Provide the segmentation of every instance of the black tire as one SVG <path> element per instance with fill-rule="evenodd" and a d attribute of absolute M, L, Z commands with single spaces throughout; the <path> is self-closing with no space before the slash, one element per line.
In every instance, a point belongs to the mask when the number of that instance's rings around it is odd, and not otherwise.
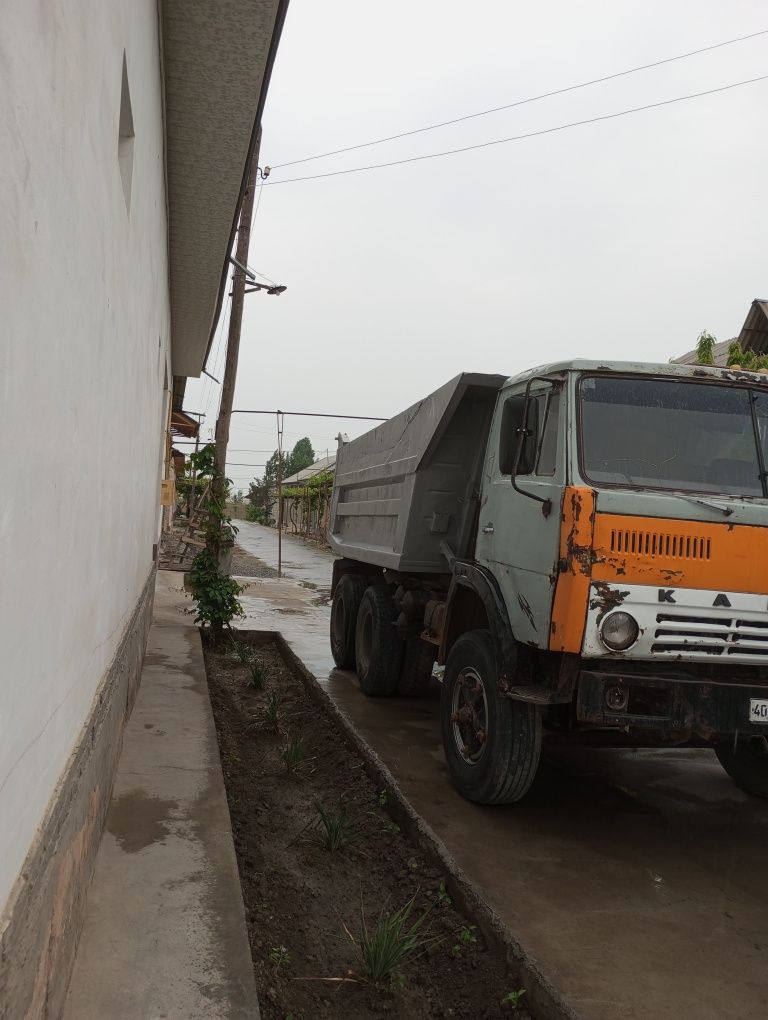
<path fill-rule="evenodd" d="M 390 696 L 395 693 L 401 669 L 404 645 L 396 633 L 396 622 L 398 614 L 390 589 L 384 586 L 371 586 L 365 590 L 358 613 L 355 640 L 355 656 L 357 676 L 363 693 L 370 697 Z"/>
<path fill-rule="evenodd" d="M 768 744 L 764 736 L 740 736 L 735 752 L 732 739 L 715 747 L 715 752 L 722 767 L 739 788 L 755 796 L 768 799 Z"/>
<path fill-rule="evenodd" d="M 492 639 L 489 630 L 476 630 L 465 633 L 457 640 L 449 654 L 442 688 L 440 709 L 443 744 L 451 779 L 456 787 L 468 800 L 481 804 L 507 804 L 520 800 L 529 790 L 538 769 L 541 747 L 541 710 L 539 706 L 515 701 L 501 695 L 498 688 L 497 667 Z"/>
<path fill-rule="evenodd" d="M 355 634 L 358 611 L 367 585 L 365 578 L 355 574 L 345 574 L 339 580 L 334 591 L 331 609 L 330 632 L 330 641 L 333 658 L 338 667 L 344 669 L 353 669 L 355 665 Z"/>
<path fill-rule="evenodd" d="M 436 646 L 417 637 L 406 639 L 402 667 L 397 689 L 398 695 L 405 697 L 418 697 L 423 695 L 428 691 L 436 657 Z"/>

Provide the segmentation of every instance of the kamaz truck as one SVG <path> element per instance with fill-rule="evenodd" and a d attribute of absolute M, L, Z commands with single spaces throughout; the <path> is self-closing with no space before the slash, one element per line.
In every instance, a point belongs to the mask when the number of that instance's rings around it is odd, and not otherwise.
<path fill-rule="evenodd" d="M 484 804 L 511 803 L 525 796 L 538 770 L 543 731 L 613 746 L 711 746 L 726 772 L 747 792 L 768 796 L 768 376 L 713 367 L 573 361 L 539 367 L 513 377 L 465 373 L 353 442 L 339 442 L 328 539 L 339 558 L 334 562 L 330 640 L 336 665 L 356 671 L 362 691 L 371 697 L 414 696 L 427 689 L 436 662 L 444 666 L 440 699 L 441 736 L 452 782 L 469 800 Z"/>

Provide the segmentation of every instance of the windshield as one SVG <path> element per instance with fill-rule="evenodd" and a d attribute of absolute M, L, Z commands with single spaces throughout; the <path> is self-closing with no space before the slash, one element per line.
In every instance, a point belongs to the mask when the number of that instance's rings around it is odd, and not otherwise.
<path fill-rule="evenodd" d="M 765 493 L 762 466 L 768 432 L 768 395 L 744 388 L 663 379 L 590 376 L 581 379 L 581 465 L 585 479 L 597 485 L 634 486 L 715 494 L 763 497 Z"/>

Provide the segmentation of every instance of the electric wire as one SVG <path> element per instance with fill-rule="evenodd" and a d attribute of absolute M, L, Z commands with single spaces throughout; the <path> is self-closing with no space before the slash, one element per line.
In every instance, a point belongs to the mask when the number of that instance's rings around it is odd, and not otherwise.
<path fill-rule="evenodd" d="M 214 368 L 218 362 L 222 340 L 224 325 L 231 302 L 231 296 L 225 305 L 224 312 L 221 316 L 217 328 L 217 332 L 211 352 L 213 354 Z M 214 382 L 207 374 L 203 395 L 202 406 L 207 415 L 212 394 L 212 389 Z M 210 375 L 217 375 L 215 369 Z"/>
<path fill-rule="evenodd" d="M 266 181 L 266 187 L 319 179 L 368 171 L 402 165 L 448 156 L 545 135 L 573 128 L 610 120 L 629 115 L 727 91 L 766 80 L 768 75 L 762 75 L 757 77 L 694 93 L 615 112 L 504 138 L 483 142 L 448 150 L 420 155 L 376 164 L 275 181 Z"/>
<path fill-rule="evenodd" d="M 221 340 L 217 352 L 214 364 L 213 376 L 219 378 L 219 368 L 224 366 L 228 344 L 228 325 L 231 314 L 232 306 L 232 293 L 230 292 L 225 314 L 222 318 Z M 216 405 L 215 418 L 218 419 L 221 401 L 222 389 L 221 383 L 213 383 L 212 380 L 211 391 L 208 399 L 213 398 L 214 393 L 213 389 L 214 385 L 218 386 L 218 403 L 217 405 L 214 397 L 214 404 Z M 227 325 L 226 331 L 224 325 L 225 321 Z"/>
<path fill-rule="evenodd" d="M 275 170 L 397 140 L 488 115 L 564 94 L 688 58 L 768 34 L 768 28 L 747 35 L 727 40 L 701 48 L 607 75 L 495 107 L 406 131 L 389 136 L 349 146 L 335 150 L 274 165 L 271 169 Z"/>

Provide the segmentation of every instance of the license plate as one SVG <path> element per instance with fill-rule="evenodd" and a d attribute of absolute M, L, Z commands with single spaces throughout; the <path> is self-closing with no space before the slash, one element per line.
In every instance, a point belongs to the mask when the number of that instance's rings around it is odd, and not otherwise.
<path fill-rule="evenodd" d="M 749 717 L 751 723 L 768 724 L 768 699 L 750 699 L 750 706 Z"/>

